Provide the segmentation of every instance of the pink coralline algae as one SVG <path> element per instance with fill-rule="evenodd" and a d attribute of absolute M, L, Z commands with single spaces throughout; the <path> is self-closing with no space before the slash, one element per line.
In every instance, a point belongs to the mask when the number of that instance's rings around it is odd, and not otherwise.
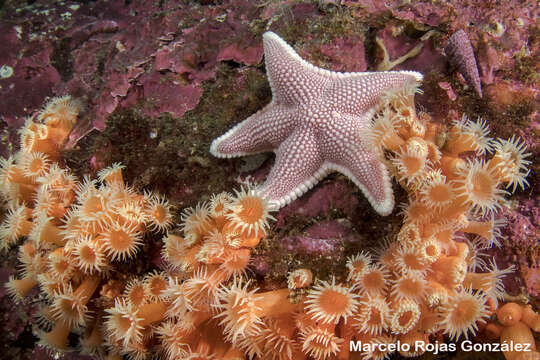
<path fill-rule="evenodd" d="M 339 220 L 329 220 L 314 225 L 306 229 L 302 235 L 293 236 L 281 239 L 282 246 L 288 251 L 295 254 L 332 256 L 337 262 L 338 258 L 345 256 L 343 255 L 344 250 L 343 245 L 346 243 L 354 243 L 360 241 L 359 236 L 352 233 L 350 227 L 346 224 L 341 223 Z"/>
<path fill-rule="evenodd" d="M 457 30 L 448 40 L 445 47 L 445 52 L 448 57 L 450 62 L 464 77 L 469 85 L 473 87 L 478 96 L 482 98 L 482 92 L 480 78 L 476 61 L 471 43 L 466 33 L 462 30 Z"/>
<path fill-rule="evenodd" d="M 206 6 L 184 7 L 168 1 L 158 8 L 151 2 L 134 2 L 127 4 L 122 1 L 111 1 L 97 4 L 33 4 L 15 11 L 10 8 L 5 10 L 4 21 L 0 26 L 0 41 L 6 50 L 0 54 L 0 64 L 13 68 L 13 75 L 8 78 L 0 78 L 0 96 L 11 101 L 0 101 L 0 119 L 13 128 L 19 127 L 30 109 L 37 109 L 47 96 L 70 94 L 84 99 L 87 125 L 74 132 L 67 147 L 71 147 L 92 128 L 104 130 L 108 116 L 118 109 L 138 106 L 144 116 L 156 116 L 166 112 L 180 118 L 186 111 L 194 109 L 203 93 L 203 81 L 215 78 L 217 69 L 225 60 L 247 65 L 259 64 L 262 58 L 262 46 L 248 25 L 254 6 L 247 1 L 234 1 L 221 6 Z M 0 144 L 0 152 L 7 153 Z"/>
<path fill-rule="evenodd" d="M 296 237 L 281 239 L 281 241 L 286 249 L 291 252 L 313 256 L 318 255 L 335 255 L 335 248 L 340 245 L 341 241 L 337 239 L 328 239 L 314 238 L 303 236 L 296 236 Z"/>
<path fill-rule="evenodd" d="M 198 86 L 194 86 L 189 84 L 183 85 L 171 74 L 162 75 L 156 72 L 144 75 L 140 78 L 144 83 L 144 97 L 153 105 L 146 112 L 151 116 L 157 116 L 163 112 L 168 112 L 180 118 L 186 111 L 193 109 L 197 104 L 202 93 L 202 88 Z"/>
<path fill-rule="evenodd" d="M 449 8 L 428 2 L 415 2 L 392 10 L 392 14 L 397 18 L 405 20 L 414 21 L 431 26 L 437 26 L 451 18 L 451 12 Z"/>
<path fill-rule="evenodd" d="M 527 290 L 531 296 L 538 297 L 540 296 L 540 268 L 538 264 L 536 267 L 527 268 L 522 271 L 522 275 L 527 286 Z"/>
<path fill-rule="evenodd" d="M 479 66 L 482 76 L 482 82 L 485 84 L 492 84 L 494 81 L 494 72 L 498 70 L 501 67 L 502 63 L 499 59 L 499 56 L 497 52 L 494 47 L 490 45 L 487 39 L 483 39 L 479 44 L 478 59 Z"/>
<path fill-rule="evenodd" d="M 288 217 L 294 214 L 306 217 L 314 217 L 322 215 L 333 209 L 339 209 L 349 215 L 353 215 L 355 209 L 358 203 L 358 199 L 351 194 L 352 190 L 344 181 L 334 181 L 320 185 L 306 195 L 286 207 L 277 214 L 277 227 L 285 226 L 288 220 Z"/>
<path fill-rule="evenodd" d="M 362 39 L 349 37 L 345 38 L 341 38 L 337 39 L 330 44 L 324 44 L 320 46 L 321 53 L 331 59 L 331 70 L 342 72 L 361 72 L 367 70 L 367 64 L 365 58 L 364 44 Z"/>
<path fill-rule="evenodd" d="M 509 211 L 505 216 L 508 221 L 508 225 L 505 229 L 504 235 L 506 235 L 512 245 L 515 245 L 525 249 L 540 245 L 537 240 L 540 238 L 540 196 L 536 196 L 536 198 L 520 200 L 516 208 L 516 211 Z"/>
<path fill-rule="evenodd" d="M 102 33 L 113 33 L 117 31 L 119 26 L 116 21 L 108 20 L 99 20 L 93 22 L 76 27 L 69 31 L 66 35 L 71 38 L 70 45 L 72 49 L 77 47 L 92 36 Z"/>
<path fill-rule="evenodd" d="M 508 240 L 504 245 L 503 251 L 511 261 L 517 264 L 521 273 L 527 291 L 531 296 L 540 297 L 540 244 L 538 240 L 540 237 L 540 195 L 535 198 L 529 199 L 523 199 L 519 201 L 514 211 L 508 210 L 505 216 L 508 222 L 507 226 L 502 230 L 502 234 Z"/>
<path fill-rule="evenodd" d="M 403 27 L 395 23 L 389 23 L 377 33 L 377 39 L 380 47 L 384 47 L 384 49 L 380 49 L 383 54 L 383 60 L 376 66 L 380 70 L 414 70 L 428 75 L 430 72 L 441 73 L 445 70 L 445 60 L 438 49 L 434 46 L 434 42 L 430 38 L 429 32 L 417 39 L 407 35 Z M 388 59 L 384 58 L 386 54 Z"/>
<path fill-rule="evenodd" d="M 0 24 L 0 42 L 2 50 L 0 54 L 0 66 L 9 66 L 13 71 L 11 76 L 4 78 L 0 77 L 0 121 L 3 120 L 7 126 L 15 128 L 20 126 L 25 122 L 21 115 L 30 115 L 22 110 L 39 108 L 45 96 L 52 95 L 52 87 L 60 80 L 60 76 L 56 69 L 52 66 L 49 60 L 53 51 L 52 47 L 45 46 L 37 41 L 30 42 L 26 45 L 27 49 L 23 49 L 17 29 L 6 22 Z M 7 153 L 4 141 L 0 145 L 0 154 L 6 157 Z M 23 57 L 18 56 L 19 53 L 25 53 Z M 14 140 L 15 136 L 10 136 L 10 140 Z"/>
<path fill-rule="evenodd" d="M 220 50 L 217 56 L 217 61 L 223 61 L 230 60 L 234 61 L 238 63 L 251 64 L 256 64 L 261 60 L 263 51 L 261 45 L 256 45 L 252 46 L 242 47 L 237 44 L 232 44 Z"/>

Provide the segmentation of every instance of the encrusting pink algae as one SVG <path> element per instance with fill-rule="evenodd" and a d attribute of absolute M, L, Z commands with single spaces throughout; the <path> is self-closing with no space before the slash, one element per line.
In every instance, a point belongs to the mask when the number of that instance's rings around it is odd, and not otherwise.
<path fill-rule="evenodd" d="M 0 116 L 3 132 L 0 189 L 4 206 L 0 213 L 1 278 L 0 305 L 5 336 L 0 342 L 4 355 L 12 359 L 123 359 L 375 359 L 432 356 L 437 346 L 443 358 L 494 356 L 507 359 L 538 358 L 540 271 L 538 266 L 540 226 L 537 99 L 538 81 L 533 67 L 539 44 L 534 37 L 534 16 L 538 7 L 516 1 L 503 8 L 490 3 L 458 1 L 446 4 L 386 2 L 268 2 L 231 1 L 184 4 L 139 2 L 3 4 L 0 8 L 0 40 L 8 46 L 0 58 L 0 97 Z M 283 37 L 302 58 L 318 67 L 343 72 L 371 71 L 391 62 L 393 71 L 412 70 L 424 74 L 422 85 L 386 92 L 377 103 L 364 138 L 389 170 L 397 206 L 389 216 L 377 216 L 355 185 L 342 175 L 330 175 L 278 212 L 257 190 L 272 167 L 272 159 L 262 155 L 235 161 L 214 159 L 207 151 L 212 140 L 268 103 L 271 95 L 263 64 L 262 34 L 269 29 Z M 463 346 L 469 343 L 483 346 L 473 355 Z M 396 350 L 380 345 L 409 344 Z"/>

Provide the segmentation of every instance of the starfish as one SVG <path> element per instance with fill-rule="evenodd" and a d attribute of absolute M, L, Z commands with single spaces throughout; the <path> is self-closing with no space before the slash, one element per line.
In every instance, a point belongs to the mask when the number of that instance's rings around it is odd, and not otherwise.
<path fill-rule="evenodd" d="M 330 172 L 336 171 L 345 175 L 359 187 L 374 209 L 381 215 L 388 215 L 393 210 L 394 200 L 390 177 L 379 150 L 370 145 L 369 138 L 370 124 L 383 95 L 390 91 L 417 85 L 422 79 L 421 73 L 406 71 L 339 73 L 319 68 L 303 60 L 286 42 L 273 32 L 266 32 L 263 36 L 265 62 L 272 93 L 272 101 L 262 109 L 249 117 L 212 142 L 210 151 L 214 156 L 224 158 L 236 157 L 272 151 L 276 154 L 275 163 L 265 182 L 259 189 L 260 194 L 276 209 L 285 206 L 309 190 Z"/>

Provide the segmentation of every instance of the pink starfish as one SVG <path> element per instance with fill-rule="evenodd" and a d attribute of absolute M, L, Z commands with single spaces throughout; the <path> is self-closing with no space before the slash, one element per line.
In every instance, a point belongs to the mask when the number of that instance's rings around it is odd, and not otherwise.
<path fill-rule="evenodd" d="M 372 118 L 383 94 L 390 90 L 416 85 L 423 78 L 420 73 L 409 71 L 350 73 L 339 73 L 319 68 L 305 61 L 282 39 L 273 32 L 265 32 L 263 39 L 266 67 L 273 96 L 272 102 L 213 141 L 210 150 L 214 156 L 225 158 L 243 156 L 263 152 L 274 151 L 276 155 L 275 163 L 266 181 L 260 189 L 261 194 L 277 209 L 293 201 L 311 188 L 329 172 L 338 171 L 350 178 L 362 191 L 375 210 L 382 215 L 388 215 L 393 209 L 394 201 L 390 177 L 377 149 L 371 148 L 367 136 Z"/>

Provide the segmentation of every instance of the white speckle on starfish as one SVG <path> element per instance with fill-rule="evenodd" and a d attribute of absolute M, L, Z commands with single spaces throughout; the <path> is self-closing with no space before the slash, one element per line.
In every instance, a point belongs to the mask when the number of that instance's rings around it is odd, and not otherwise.
<path fill-rule="evenodd" d="M 213 156 L 227 158 L 272 151 L 276 153 L 276 161 L 266 181 L 260 189 L 261 193 L 274 207 L 279 208 L 293 201 L 306 192 L 330 172 L 336 171 L 344 174 L 358 186 L 376 211 L 382 215 L 387 215 L 393 210 L 394 202 L 390 177 L 376 149 L 370 148 L 367 135 L 370 123 L 383 94 L 389 91 L 411 86 L 416 87 L 422 79 L 422 74 L 411 71 L 368 72 L 356 73 L 340 73 L 318 68 L 302 59 L 286 42 L 273 32 L 266 32 L 263 36 L 266 67 L 273 96 L 272 102 L 213 141 L 210 150 Z"/>

